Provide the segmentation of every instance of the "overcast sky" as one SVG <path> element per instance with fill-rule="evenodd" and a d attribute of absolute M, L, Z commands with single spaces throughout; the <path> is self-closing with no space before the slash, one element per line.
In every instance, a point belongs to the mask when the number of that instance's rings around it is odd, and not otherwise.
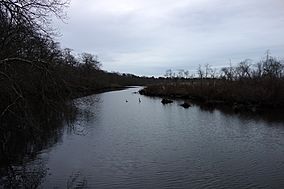
<path fill-rule="evenodd" d="M 230 58 L 234 64 L 243 59 L 250 58 L 258 62 L 268 48 L 275 57 L 284 57 L 284 0 L 167 0 L 71 0 L 70 6 L 67 10 L 68 17 L 67 24 L 56 21 L 56 26 L 62 35 L 58 39 L 63 47 L 69 47 L 77 53 L 86 52 L 97 54 L 105 70 L 132 73 L 139 75 L 156 76 L 164 75 L 166 69 L 179 69 L 196 70 L 199 64 L 208 63 L 216 67 L 228 65 Z"/>

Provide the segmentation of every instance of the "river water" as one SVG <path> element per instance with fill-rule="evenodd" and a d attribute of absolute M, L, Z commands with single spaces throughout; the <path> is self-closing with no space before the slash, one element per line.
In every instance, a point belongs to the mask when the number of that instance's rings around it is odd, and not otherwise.
<path fill-rule="evenodd" d="M 152 98 L 133 93 L 139 90 L 139 88 L 131 88 L 126 90 L 109 92 L 77 99 L 75 103 L 79 111 L 77 116 L 73 123 L 63 127 L 60 136 L 48 147 L 37 152 L 36 156 L 26 161 L 25 166 L 26 174 L 33 180 L 36 175 L 39 181 L 34 184 L 35 188 L 163 188 L 284 188 L 284 121 L 278 117 L 244 115 L 228 113 L 220 110 L 205 110 L 196 105 L 186 109 L 182 108 L 179 101 L 166 105 L 161 104 L 161 98 Z"/>

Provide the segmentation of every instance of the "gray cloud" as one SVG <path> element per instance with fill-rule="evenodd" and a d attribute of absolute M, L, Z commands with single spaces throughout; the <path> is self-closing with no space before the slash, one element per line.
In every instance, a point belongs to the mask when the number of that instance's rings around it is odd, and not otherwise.
<path fill-rule="evenodd" d="M 227 65 L 229 58 L 236 62 L 246 58 L 259 59 L 268 48 L 276 56 L 283 56 L 284 40 L 282 36 L 284 32 L 284 4 L 282 0 L 241 0 L 237 1 L 217 0 L 95 0 L 72 0 L 68 13 L 69 17 L 68 24 L 55 22 L 63 36 L 59 39 L 64 47 L 69 47 L 78 52 L 86 51 L 99 55 L 105 70 L 112 71 L 128 72 L 140 75 L 162 75 L 167 68 L 178 69 L 194 69 L 200 64 L 210 63 L 215 66 Z"/>

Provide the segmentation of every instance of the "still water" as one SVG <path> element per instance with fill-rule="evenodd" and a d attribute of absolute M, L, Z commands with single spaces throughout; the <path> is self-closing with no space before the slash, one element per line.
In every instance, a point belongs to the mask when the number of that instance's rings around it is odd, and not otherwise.
<path fill-rule="evenodd" d="M 53 188 L 239 188 L 284 188 L 284 122 L 279 119 L 272 119 L 254 116 L 250 116 L 227 113 L 219 110 L 204 110 L 198 106 L 194 106 L 187 109 L 180 107 L 178 101 L 167 105 L 163 105 L 160 98 L 152 98 L 133 93 L 139 90 L 139 88 L 131 88 L 126 90 L 103 93 L 78 99 L 75 102 L 79 112 L 71 126 L 66 124 L 63 128 L 59 139 L 50 146 L 38 152 L 32 160 L 26 161 L 26 168 L 31 176 L 33 172 L 38 176 L 40 170 L 44 172 L 40 178 L 39 187 L 48 189 Z"/>

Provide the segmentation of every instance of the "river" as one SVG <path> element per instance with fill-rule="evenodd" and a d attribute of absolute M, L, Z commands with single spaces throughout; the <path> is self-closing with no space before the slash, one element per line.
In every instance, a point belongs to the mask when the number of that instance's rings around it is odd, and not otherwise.
<path fill-rule="evenodd" d="M 134 93 L 140 88 L 132 88 L 124 90 L 102 93 L 74 100 L 78 110 L 78 114 L 73 122 L 65 125 L 60 131 L 60 135 L 56 139 L 52 138 L 51 145 L 40 150 L 32 157 L 26 157 L 24 164 L 26 172 L 21 178 L 25 178 L 30 181 L 38 177 L 36 182 L 32 184 L 36 188 L 164 188 L 284 188 L 284 121 L 279 118 L 228 113 L 220 110 L 207 110 L 195 105 L 187 109 L 181 108 L 179 100 L 167 105 L 163 105 L 160 98 L 151 98 Z M 12 167 L 21 166 L 19 164 Z M 26 185 L 31 186 L 31 182 Z"/>

